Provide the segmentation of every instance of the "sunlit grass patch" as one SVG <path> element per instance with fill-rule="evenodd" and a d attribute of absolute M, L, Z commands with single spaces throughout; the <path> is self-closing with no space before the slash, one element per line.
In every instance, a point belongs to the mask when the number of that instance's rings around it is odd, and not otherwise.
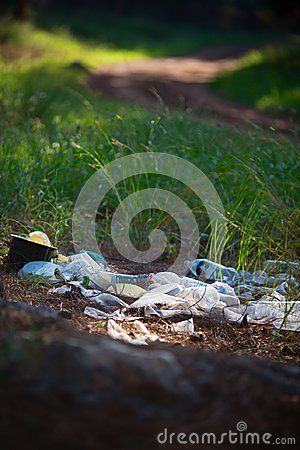
<path fill-rule="evenodd" d="M 135 58 L 142 58 L 147 56 L 146 52 L 137 49 L 129 50 L 112 48 L 104 44 L 98 43 L 86 42 L 78 39 L 69 32 L 67 28 L 58 28 L 50 30 L 45 30 L 34 27 L 31 23 L 5 22 L 1 22 L 0 42 L 2 46 L 8 45 L 24 51 L 21 59 L 22 63 L 31 49 L 30 58 L 35 55 L 39 59 L 43 58 L 50 64 L 55 61 L 67 64 L 73 62 L 74 60 L 79 61 L 91 68 L 97 67 L 104 63 L 110 63 L 127 60 Z"/>
<path fill-rule="evenodd" d="M 226 96 L 241 102 L 247 105 L 256 107 L 259 109 L 281 114 L 287 114 L 291 116 L 300 116 L 300 49 L 299 42 L 294 44 L 285 44 L 274 46 L 269 46 L 261 50 L 254 50 L 241 59 L 237 69 L 226 73 L 212 83 L 213 87 Z"/>

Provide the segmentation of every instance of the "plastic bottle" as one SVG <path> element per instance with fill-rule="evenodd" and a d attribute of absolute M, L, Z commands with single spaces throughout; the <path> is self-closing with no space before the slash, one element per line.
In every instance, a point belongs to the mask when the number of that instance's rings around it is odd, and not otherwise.
<path fill-rule="evenodd" d="M 105 270 L 86 253 L 80 253 L 70 257 L 71 262 L 67 264 L 60 264 L 61 272 L 62 275 L 66 281 L 77 280 L 81 282 L 87 279 L 89 286 L 104 291 L 115 294 L 138 298 L 144 293 L 151 283 L 149 275 L 133 275 L 113 273 Z"/>
<path fill-rule="evenodd" d="M 105 271 L 97 271 L 99 272 L 89 275 L 90 280 L 92 285 L 105 291 L 120 295 L 136 298 L 138 298 L 145 293 L 147 289 L 151 282 L 148 275 L 136 275 L 118 274 Z"/>
<path fill-rule="evenodd" d="M 186 288 L 193 287 L 197 287 L 195 288 L 206 286 L 207 284 L 202 281 L 193 279 L 194 278 L 184 277 L 180 277 L 180 284 L 186 287 Z"/>
<path fill-rule="evenodd" d="M 191 272 L 195 276 L 204 281 L 206 280 L 223 281 L 231 285 L 237 284 L 238 280 L 238 276 L 237 272 L 234 268 L 226 267 L 222 265 L 206 259 L 197 259 L 192 261 L 186 261 L 186 266 Z"/>

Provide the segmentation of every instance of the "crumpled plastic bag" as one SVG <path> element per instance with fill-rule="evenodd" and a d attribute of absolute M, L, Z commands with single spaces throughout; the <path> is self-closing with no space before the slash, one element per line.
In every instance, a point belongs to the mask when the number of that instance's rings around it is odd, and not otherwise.
<path fill-rule="evenodd" d="M 293 331 L 300 331 L 300 301 L 285 301 L 287 302 L 266 299 L 254 302 L 249 302 L 246 306 L 247 319 L 249 323 L 254 323 L 259 324 L 268 323 L 273 324 L 274 328 Z"/>
<path fill-rule="evenodd" d="M 22 269 L 18 272 L 18 276 L 22 279 L 27 279 L 31 281 L 40 281 L 44 283 L 50 283 L 48 284 L 56 283 L 62 280 L 60 266 L 56 264 L 50 262 L 42 261 L 37 261 L 35 262 L 30 262 L 24 265 Z"/>
<path fill-rule="evenodd" d="M 121 321 L 125 320 L 125 316 L 124 313 L 120 312 L 119 310 L 115 311 L 112 313 L 107 313 L 98 309 L 88 306 L 84 308 L 84 314 L 88 315 L 90 317 L 97 319 L 108 319 L 112 318 L 115 320 L 121 320 Z"/>
<path fill-rule="evenodd" d="M 176 332 L 192 334 L 195 330 L 194 329 L 194 323 L 193 318 L 191 318 L 189 319 L 175 323 L 172 324 L 172 330 Z"/>

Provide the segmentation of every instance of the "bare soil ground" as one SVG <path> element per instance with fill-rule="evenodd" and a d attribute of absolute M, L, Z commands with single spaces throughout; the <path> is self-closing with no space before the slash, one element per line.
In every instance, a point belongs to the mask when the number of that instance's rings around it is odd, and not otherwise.
<path fill-rule="evenodd" d="M 210 89 L 209 84 L 224 71 L 234 69 L 238 63 L 238 59 L 251 48 L 240 46 L 232 46 L 203 51 L 199 54 L 182 57 L 161 58 L 128 62 L 103 66 L 96 72 L 89 75 L 87 81 L 90 88 L 101 91 L 105 96 L 135 102 L 149 108 L 174 107 L 186 109 L 191 108 L 194 112 L 201 114 L 209 112 L 218 119 L 236 123 L 252 122 L 263 127 L 268 127 L 283 132 L 288 132 L 294 130 L 294 124 L 290 119 L 282 117 L 276 117 L 225 99 Z"/>

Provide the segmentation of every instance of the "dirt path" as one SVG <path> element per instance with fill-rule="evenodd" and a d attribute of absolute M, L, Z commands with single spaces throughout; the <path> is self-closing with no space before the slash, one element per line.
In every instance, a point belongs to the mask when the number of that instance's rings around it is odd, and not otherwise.
<path fill-rule="evenodd" d="M 128 62 L 103 66 L 99 70 L 88 77 L 88 85 L 93 89 L 99 90 L 106 96 L 124 100 L 137 102 L 143 106 L 151 108 L 164 107 L 178 107 L 186 109 L 190 108 L 197 113 L 212 113 L 217 120 L 233 121 L 237 123 L 250 121 L 264 127 L 271 127 L 279 131 L 288 132 L 294 130 L 294 125 L 289 119 L 275 117 L 227 100 L 211 90 L 209 84 L 223 71 L 233 69 L 237 64 L 239 58 L 248 51 L 249 47 L 236 46 L 219 48 L 201 52 L 200 54 L 183 57 L 161 58 Z"/>

